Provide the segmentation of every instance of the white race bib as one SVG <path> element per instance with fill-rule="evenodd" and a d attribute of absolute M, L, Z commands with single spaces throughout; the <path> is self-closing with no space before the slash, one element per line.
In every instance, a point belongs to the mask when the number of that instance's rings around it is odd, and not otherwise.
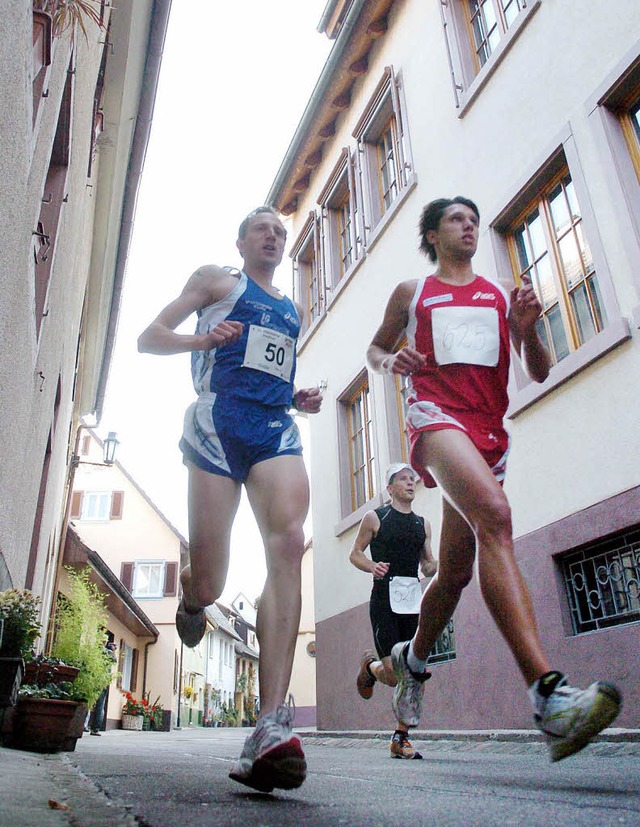
<path fill-rule="evenodd" d="M 397 576 L 391 578 L 389 582 L 389 591 L 390 605 L 393 612 L 397 614 L 418 614 L 420 610 L 420 606 L 422 597 L 422 589 L 418 577 Z"/>
<path fill-rule="evenodd" d="M 499 355 L 499 333 L 498 312 L 495 307 L 448 306 L 434 308 L 432 312 L 432 329 L 435 360 L 440 365 L 460 363 L 495 367 L 498 363 Z"/>
<path fill-rule="evenodd" d="M 269 374 L 281 379 L 286 382 L 291 381 L 295 348 L 295 340 L 287 335 L 271 329 L 250 324 L 243 365 Z"/>

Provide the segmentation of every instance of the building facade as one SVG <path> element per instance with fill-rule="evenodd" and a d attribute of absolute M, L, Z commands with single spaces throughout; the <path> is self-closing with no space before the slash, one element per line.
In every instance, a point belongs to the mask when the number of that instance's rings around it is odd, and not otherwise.
<path fill-rule="evenodd" d="M 407 460 L 403 387 L 398 378 L 369 373 L 364 357 L 393 288 L 402 280 L 420 277 L 433 270 L 418 250 L 417 222 L 423 205 L 434 198 L 463 194 L 479 203 L 481 230 L 475 271 L 510 286 L 530 277 L 544 308 L 538 324 L 553 359 L 550 377 L 541 385 L 529 382 L 518 362 L 513 363 L 507 424 L 513 439 L 505 487 L 513 508 L 516 556 L 533 594 L 541 633 L 552 662 L 579 685 L 602 677 L 619 684 L 627 698 L 618 724 L 636 726 L 639 700 L 640 583 L 640 421 L 635 379 L 640 373 L 640 7 L 631 0 L 616 2 L 616 13 L 596 0 L 573 4 L 536 0 L 442 0 L 329 0 L 318 28 L 335 42 L 267 197 L 289 218 L 295 298 L 304 306 L 308 325 L 299 345 L 298 386 L 325 386 L 323 411 L 310 419 L 317 669 L 317 718 L 320 729 L 393 726 L 388 693 L 376 692 L 368 705 L 358 700 L 354 680 L 361 651 L 372 644 L 367 609 L 370 581 L 349 564 L 348 554 L 363 513 L 384 503 L 384 468 L 392 461 Z M 444 649 L 433 665 L 423 725 L 435 728 L 531 727 L 531 709 L 514 661 L 487 613 L 476 580 L 464 592 Z M 432 522 L 436 555 L 440 523 L 440 494 L 420 486 L 414 508 Z"/>
<path fill-rule="evenodd" d="M 30 0 L 8 0 L 3 4 L 0 49 L 0 198 L 3 220 L 3 248 L 0 272 L 0 383 L 3 389 L 0 422 L 3 435 L 0 456 L 0 588 L 27 587 L 42 597 L 43 627 L 47 627 L 65 541 L 76 433 L 82 414 L 100 418 L 116 327 L 137 194 L 150 127 L 170 0 L 112 3 L 102 0 L 93 4 L 95 14 L 62 31 L 50 16 L 39 11 L 43 3 Z"/>

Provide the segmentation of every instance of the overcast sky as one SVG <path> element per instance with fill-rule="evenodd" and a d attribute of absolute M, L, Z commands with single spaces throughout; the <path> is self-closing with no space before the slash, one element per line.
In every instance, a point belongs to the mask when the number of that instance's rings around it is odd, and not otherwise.
<path fill-rule="evenodd" d="M 173 2 L 150 140 L 139 197 L 118 333 L 100 432 L 115 430 L 120 441 L 118 459 L 179 531 L 187 537 L 186 474 L 178 447 L 184 411 L 194 398 L 188 354 L 161 357 L 136 353 L 136 337 L 168 302 L 177 296 L 191 273 L 204 263 L 239 265 L 240 261 L 235 245 L 239 221 L 266 197 L 330 49 L 331 42 L 316 29 L 327 0 L 236 0 L 232 4 L 199 0 Z M 240 590 L 253 600 L 261 591 L 265 573 L 262 545 L 246 499 L 238 514 L 232 540 L 232 561 L 223 600 L 230 602 Z M 276 279 L 281 289 L 291 296 L 291 261 L 286 254 Z M 185 330 L 193 330 L 195 317 L 185 323 Z"/>

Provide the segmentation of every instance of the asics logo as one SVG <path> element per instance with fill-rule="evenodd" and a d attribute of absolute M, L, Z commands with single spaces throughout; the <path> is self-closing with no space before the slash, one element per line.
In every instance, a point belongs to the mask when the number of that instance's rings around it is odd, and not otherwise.
<path fill-rule="evenodd" d="M 473 295 L 472 300 L 495 300 L 495 293 L 485 293 L 478 291 Z"/>

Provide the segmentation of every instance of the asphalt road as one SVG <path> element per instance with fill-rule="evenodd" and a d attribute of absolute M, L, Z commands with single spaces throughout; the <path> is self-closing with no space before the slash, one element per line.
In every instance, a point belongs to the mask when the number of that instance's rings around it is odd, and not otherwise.
<path fill-rule="evenodd" d="M 399 827 L 407 825 L 434 825 L 446 827 L 480 827 L 527 825 L 562 827 L 636 827 L 640 822 L 640 744 L 594 743 L 579 755 L 552 765 L 542 744 L 450 741 L 416 742 L 425 758 L 421 761 L 390 760 L 387 741 L 314 737 L 304 739 L 309 771 L 307 781 L 299 790 L 266 795 L 253 792 L 226 777 L 248 731 L 240 729 L 193 729 L 168 733 L 111 731 L 98 738 L 84 737 L 67 759 L 110 797 L 115 815 L 123 806 L 146 827 L 246 827 L 250 825 L 265 827 L 348 825 L 355 827 Z"/>

